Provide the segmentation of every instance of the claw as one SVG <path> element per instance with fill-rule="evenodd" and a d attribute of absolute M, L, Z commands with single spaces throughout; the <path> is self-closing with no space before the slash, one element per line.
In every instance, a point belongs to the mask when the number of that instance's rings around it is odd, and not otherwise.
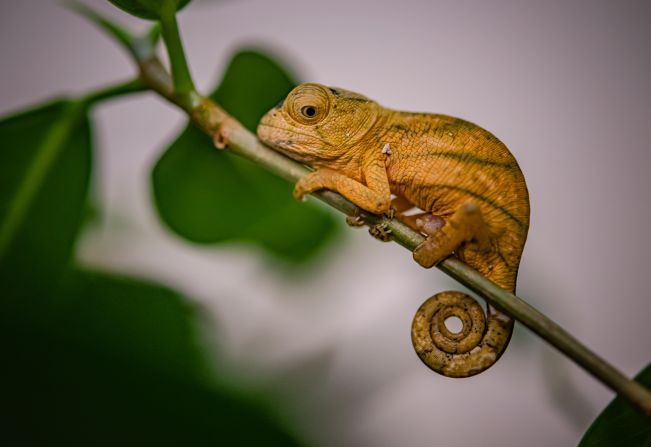
<path fill-rule="evenodd" d="M 365 225 L 365 223 L 361 216 L 359 214 L 355 214 L 351 216 L 346 216 L 345 220 L 348 225 L 352 227 L 360 227 Z"/>
<path fill-rule="evenodd" d="M 305 195 L 306 194 L 301 187 L 297 184 L 294 189 L 293 191 L 293 195 L 294 199 L 300 202 L 304 202 L 306 200 Z"/>
<path fill-rule="evenodd" d="M 369 229 L 369 234 L 375 238 L 383 242 L 389 242 L 392 238 L 392 232 L 390 228 L 388 228 L 388 221 L 385 221 L 377 225 L 371 226 Z"/>

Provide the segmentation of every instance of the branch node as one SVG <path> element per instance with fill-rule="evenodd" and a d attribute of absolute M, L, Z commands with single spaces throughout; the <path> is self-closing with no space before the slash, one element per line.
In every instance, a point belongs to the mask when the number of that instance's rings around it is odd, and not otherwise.
<path fill-rule="evenodd" d="M 226 149 L 228 145 L 228 142 L 225 136 L 222 131 L 221 126 L 220 127 L 213 135 L 213 143 L 216 148 L 222 150 Z"/>

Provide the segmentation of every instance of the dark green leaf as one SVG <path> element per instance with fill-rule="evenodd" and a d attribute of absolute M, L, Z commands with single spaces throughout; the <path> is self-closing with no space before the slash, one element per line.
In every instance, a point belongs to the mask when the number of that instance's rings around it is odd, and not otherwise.
<path fill-rule="evenodd" d="M 0 280 L 4 292 L 13 291 L 12 296 L 17 296 L 19 290 L 37 287 L 45 290 L 53 284 L 67 265 L 74 241 L 84 217 L 91 162 L 91 131 L 84 106 L 76 102 L 58 101 L 48 105 L 13 116 L 0 121 Z"/>
<path fill-rule="evenodd" d="M 75 271 L 67 278 L 65 294 L 60 304 L 63 308 L 61 325 L 66 327 L 65 332 L 73 340 L 88 349 L 99 352 L 123 362 L 128 362 L 166 374 L 191 377 L 198 377 L 202 371 L 201 355 L 195 341 L 194 320 L 198 314 L 193 307 L 177 293 L 159 285 L 131 278 L 93 272 Z"/>
<path fill-rule="evenodd" d="M 585 434 L 578 447 L 640 446 L 651 447 L 651 422 L 634 410 L 628 402 L 618 396 L 612 401 L 593 423 Z M 651 390 L 651 363 L 636 376 L 635 380 L 647 388 Z"/>
<path fill-rule="evenodd" d="M 243 50 L 235 54 L 227 67 L 220 84 L 216 90 L 211 94 L 211 98 L 216 101 L 251 131 L 254 133 L 261 117 L 289 93 L 297 84 L 293 76 L 270 56 L 256 50 Z"/>
<path fill-rule="evenodd" d="M 188 4 L 191 0 L 108 0 L 113 4 L 119 8 L 135 16 L 146 19 L 155 20 L 160 18 L 168 8 L 172 11 L 179 11 Z"/>
<path fill-rule="evenodd" d="M 197 309 L 173 291 L 151 283 L 92 272 L 73 272 L 57 299 L 60 311 L 43 315 L 42 296 L 30 296 L 30 303 L 11 315 L 0 312 L 0 353 L 3 365 L 0 371 L 0 391 L 3 407 L 9 409 L 0 423 L 0 445 L 83 445 L 104 446 L 127 445 L 297 445 L 295 440 L 257 400 L 209 383 L 205 361 L 197 343 Z"/>
<path fill-rule="evenodd" d="M 325 211 L 311 203 L 296 203 L 292 198 L 290 184 L 245 160 L 214 148 L 209 138 L 190 124 L 165 152 L 153 170 L 154 195 L 159 213 L 164 222 L 180 235 L 194 242 L 213 243 L 231 240 L 249 241 L 263 247 L 275 255 L 291 261 L 302 261 L 314 254 L 334 233 L 337 227 L 335 220 Z M 254 51 L 242 51 L 233 58 L 218 89 L 211 97 L 253 132 L 260 118 L 292 89 L 295 83 L 285 71 L 269 57 Z"/>

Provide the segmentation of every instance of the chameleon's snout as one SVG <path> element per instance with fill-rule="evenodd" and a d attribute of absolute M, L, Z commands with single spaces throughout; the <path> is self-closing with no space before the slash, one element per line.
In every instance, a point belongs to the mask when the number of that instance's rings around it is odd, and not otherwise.
<path fill-rule="evenodd" d="M 279 110 L 276 106 L 266 113 L 265 114 L 261 119 L 259 123 L 259 128 L 262 124 L 267 126 L 271 124 L 273 120 L 277 119 L 279 114 Z"/>
<path fill-rule="evenodd" d="M 279 111 L 275 108 L 272 109 L 263 116 L 258 125 L 256 132 L 259 139 L 265 143 L 270 144 L 272 143 L 272 138 L 274 133 L 274 129 L 279 130 L 273 124 L 278 118 Z"/>
<path fill-rule="evenodd" d="M 291 148 L 293 143 L 292 132 L 287 127 L 281 111 L 276 106 L 263 116 L 258 125 L 256 132 L 258 137 L 262 142 L 283 153 L 290 156 Z"/>

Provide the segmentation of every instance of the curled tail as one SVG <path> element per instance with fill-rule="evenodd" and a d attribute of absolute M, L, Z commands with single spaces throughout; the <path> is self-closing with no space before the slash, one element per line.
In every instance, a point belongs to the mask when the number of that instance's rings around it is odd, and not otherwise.
<path fill-rule="evenodd" d="M 420 306 L 413 320 L 411 334 L 413 346 L 421 360 L 433 370 L 445 376 L 458 378 L 471 376 L 482 372 L 494 364 L 505 350 L 511 337 L 514 323 L 510 317 L 489 305 L 487 319 L 481 306 L 470 296 L 458 291 L 445 291 L 432 296 Z M 458 317 L 462 323 L 462 329 L 456 333 L 447 328 L 445 321 L 451 317 Z"/>

